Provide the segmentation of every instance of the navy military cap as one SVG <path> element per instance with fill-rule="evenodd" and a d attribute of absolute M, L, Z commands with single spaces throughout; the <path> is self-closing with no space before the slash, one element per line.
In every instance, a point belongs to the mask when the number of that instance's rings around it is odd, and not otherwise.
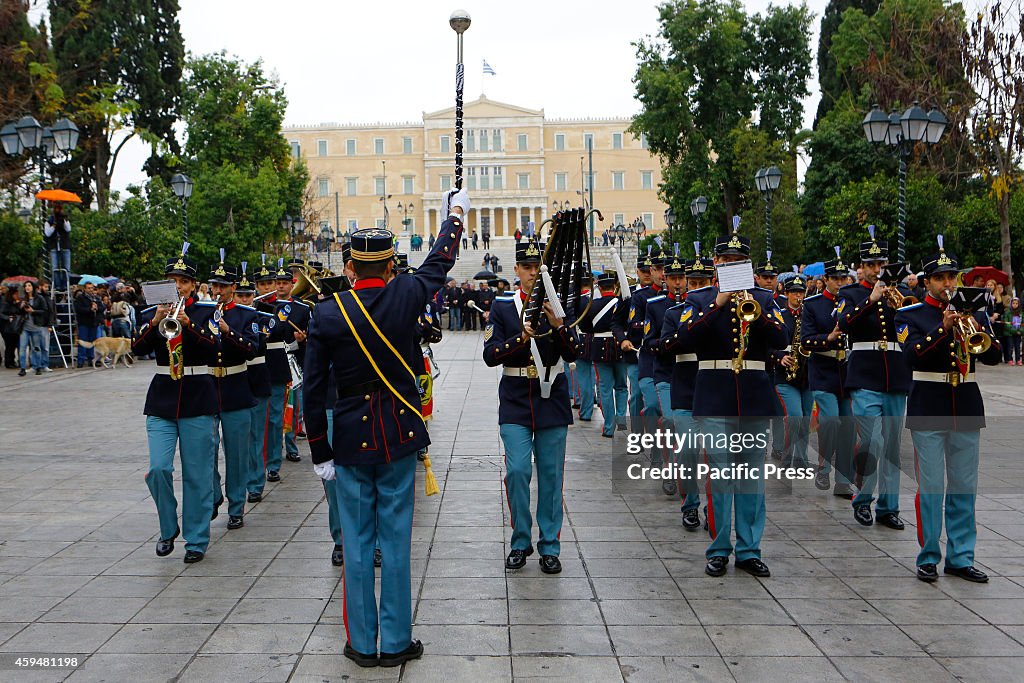
<path fill-rule="evenodd" d="M 544 244 L 539 242 L 534 238 L 530 237 L 525 240 L 516 243 L 516 248 L 515 255 L 516 263 L 540 263 L 544 248 Z"/>
<path fill-rule="evenodd" d="M 665 275 L 686 275 L 686 260 L 680 257 L 677 252 L 674 256 L 666 256 L 664 260 Z"/>
<path fill-rule="evenodd" d="M 928 257 L 924 261 L 922 269 L 925 277 L 929 277 L 936 274 L 946 272 L 959 272 L 958 264 L 955 258 L 947 254 L 944 248 L 943 236 L 938 234 L 937 239 L 939 248 L 939 252 Z"/>
<path fill-rule="evenodd" d="M 184 242 L 181 255 L 167 260 L 165 268 L 165 275 L 177 275 L 193 279 L 196 279 L 197 271 L 197 265 L 193 260 L 187 257 L 187 253 L 190 243 Z"/>
<path fill-rule="evenodd" d="M 766 261 L 757 265 L 754 272 L 758 275 L 777 276 L 779 275 L 779 271 L 775 265 L 771 261 L 772 253 L 770 250 L 766 252 Z"/>
<path fill-rule="evenodd" d="M 715 271 L 712 259 L 695 259 L 687 262 L 685 271 L 686 277 L 699 278 L 713 278 Z"/>
<path fill-rule="evenodd" d="M 351 259 L 360 262 L 376 262 L 390 259 L 395 255 L 394 234 L 388 230 L 379 228 L 369 228 L 356 231 L 352 235 L 350 249 Z"/>
<path fill-rule="evenodd" d="M 874 225 L 869 225 L 868 229 L 871 240 L 860 243 L 860 256 L 861 262 L 867 262 L 888 260 L 888 245 L 886 240 L 877 240 L 875 236 L 876 229 Z"/>
<path fill-rule="evenodd" d="M 323 262 L 315 261 L 311 260 L 306 264 L 311 268 L 317 271 L 322 271 L 324 267 Z"/>
<path fill-rule="evenodd" d="M 603 290 L 612 290 L 617 282 L 617 274 L 611 271 L 607 271 L 597 275 L 596 280 L 597 285 Z"/>
<path fill-rule="evenodd" d="M 807 291 L 806 281 L 805 277 L 799 274 L 785 281 L 784 288 L 784 292 Z"/>
<path fill-rule="evenodd" d="M 848 266 L 842 261 L 840 253 L 840 248 L 838 245 L 834 247 L 836 255 L 836 259 L 825 261 L 824 264 L 824 275 L 827 277 L 844 276 L 848 275 Z"/>
<path fill-rule="evenodd" d="M 289 259 L 288 258 L 287 267 L 290 268 L 296 267 L 300 268 L 306 263 L 302 258 L 294 257 Z"/>
<path fill-rule="evenodd" d="M 351 242 L 346 242 L 341 245 L 342 259 L 342 263 L 347 263 L 351 258 Z"/>
<path fill-rule="evenodd" d="M 229 285 L 235 283 L 237 279 L 237 273 L 233 267 L 225 265 L 224 261 L 225 255 L 225 251 L 222 247 L 220 250 L 220 263 L 212 269 L 208 278 L 209 283 L 225 284 Z"/>
<path fill-rule="evenodd" d="M 715 256 L 726 255 L 734 255 L 749 256 L 751 247 L 749 238 L 738 235 L 738 231 L 740 220 L 740 216 L 733 216 L 733 232 L 730 234 L 719 236 L 716 240 L 714 251 Z"/>
<path fill-rule="evenodd" d="M 284 266 L 284 258 L 279 258 L 278 263 L 278 267 L 274 275 L 274 280 L 284 280 L 291 281 L 293 280 L 293 276 L 290 270 Z"/>
<path fill-rule="evenodd" d="M 650 249 L 649 249 L 647 254 L 638 257 L 637 262 L 637 268 L 641 270 L 649 270 L 654 264 L 654 258 Z"/>
<path fill-rule="evenodd" d="M 247 271 L 247 262 L 242 260 L 238 271 L 239 275 L 238 277 L 236 291 L 240 293 L 248 293 L 255 292 L 255 286 L 253 280 L 250 280 Z"/>
<path fill-rule="evenodd" d="M 402 273 L 409 270 L 409 265 L 408 254 L 404 253 L 396 253 L 394 256 L 396 272 Z"/>

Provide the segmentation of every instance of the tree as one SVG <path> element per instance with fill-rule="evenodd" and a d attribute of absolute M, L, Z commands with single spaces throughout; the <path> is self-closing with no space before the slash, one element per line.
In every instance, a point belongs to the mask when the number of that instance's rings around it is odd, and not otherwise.
<path fill-rule="evenodd" d="M 877 10 L 881 0 L 830 0 L 821 19 L 817 57 L 819 88 L 821 94 L 813 127 L 817 129 L 819 124 L 841 98 L 850 91 L 859 92 L 860 83 L 856 83 L 854 75 L 848 70 L 839 71 L 831 51 L 833 36 L 840 26 L 845 9 L 855 7 L 872 16 Z"/>
<path fill-rule="evenodd" d="M 1012 248 L 1010 210 L 1013 197 L 1024 182 L 1021 167 L 1024 162 L 1024 15 L 1018 2 L 1015 11 L 1004 9 L 1002 0 L 996 0 L 983 11 L 978 13 L 964 39 L 963 50 L 967 73 L 977 94 L 977 100 L 970 113 L 970 126 L 973 137 L 974 149 L 995 205 L 1000 227 L 1000 267 L 1012 277 Z"/>
<path fill-rule="evenodd" d="M 22 274 L 36 276 L 40 274 L 42 242 L 41 230 L 31 225 L 26 225 L 19 216 L 12 212 L 2 212 L 0 216 L 0 244 L 5 245 L 0 251 L 0 275 L 15 275 Z"/>
<path fill-rule="evenodd" d="M 811 71 L 809 36 L 812 15 L 806 5 L 770 7 L 765 15 L 755 15 L 756 40 L 753 46 L 752 62 L 757 71 L 754 99 L 759 112 L 759 128 L 767 133 L 771 140 L 790 141 L 802 126 L 803 108 L 802 101 L 808 94 L 807 84 Z"/>

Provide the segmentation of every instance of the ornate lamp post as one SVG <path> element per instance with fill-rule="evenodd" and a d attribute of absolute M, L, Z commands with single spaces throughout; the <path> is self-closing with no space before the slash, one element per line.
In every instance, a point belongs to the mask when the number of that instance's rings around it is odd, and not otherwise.
<path fill-rule="evenodd" d="M 0 130 L 0 143 L 8 156 L 16 156 L 26 153 L 39 169 L 41 184 L 45 184 L 47 170 L 56 156 L 68 154 L 78 146 L 79 131 L 76 125 L 67 118 L 61 118 L 51 127 L 44 127 L 33 116 L 27 115 L 16 121 L 5 124 Z"/>
<path fill-rule="evenodd" d="M 696 199 L 692 200 L 690 206 L 691 214 L 695 222 L 697 234 L 697 240 L 703 243 L 702 228 L 701 224 L 702 216 L 707 210 L 708 206 L 708 201 L 706 197 L 699 195 Z M 699 253 L 695 257 L 700 258 Z"/>
<path fill-rule="evenodd" d="M 782 175 L 781 170 L 775 165 L 757 170 L 755 177 L 755 186 L 761 194 L 765 207 L 765 229 L 766 251 L 772 251 L 771 215 L 773 206 L 772 200 L 774 193 L 780 186 Z"/>
<path fill-rule="evenodd" d="M 664 212 L 664 218 L 667 228 L 669 245 L 670 244 L 674 243 L 674 226 L 676 222 L 676 216 L 671 206 Z"/>
<path fill-rule="evenodd" d="M 327 243 L 327 269 L 331 271 L 331 248 L 335 238 L 335 234 L 333 229 L 328 222 L 324 222 L 321 224 L 320 235 L 321 241 Z"/>
<path fill-rule="evenodd" d="M 188 241 L 188 228 L 187 205 L 193 191 L 193 183 L 189 177 L 180 173 L 173 175 L 170 182 L 172 191 L 182 203 L 182 212 L 183 232 L 184 240 Z"/>

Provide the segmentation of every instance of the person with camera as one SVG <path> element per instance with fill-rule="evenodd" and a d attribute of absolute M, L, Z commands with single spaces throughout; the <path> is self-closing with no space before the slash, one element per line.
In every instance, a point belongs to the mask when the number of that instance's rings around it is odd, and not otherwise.
<path fill-rule="evenodd" d="M 45 363 L 43 353 L 44 331 L 46 329 L 49 317 L 49 310 L 46 300 L 37 290 L 34 282 L 28 281 L 23 284 L 23 296 L 18 305 L 20 315 L 22 320 L 19 347 L 20 376 L 26 376 L 30 359 L 36 375 L 42 374 Z"/>
<path fill-rule="evenodd" d="M 91 344 L 100 336 L 100 329 L 103 324 L 105 311 L 102 302 L 96 292 L 96 286 L 88 282 L 74 300 L 75 315 L 78 323 L 78 337 L 79 341 L 91 342 L 88 347 L 79 345 L 77 356 L 77 367 L 81 368 L 94 363 L 94 349 Z"/>

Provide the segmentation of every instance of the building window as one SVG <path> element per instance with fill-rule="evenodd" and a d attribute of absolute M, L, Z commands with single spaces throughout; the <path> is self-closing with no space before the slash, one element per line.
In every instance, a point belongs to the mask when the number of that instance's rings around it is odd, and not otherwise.
<path fill-rule="evenodd" d="M 649 190 L 653 189 L 653 171 L 641 171 L 641 181 L 642 189 Z"/>
<path fill-rule="evenodd" d="M 624 190 L 624 177 L 625 173 L 622 171 L 612 171 L 612 190 Z"/>
<path fill-rule="evenodd" d="M 489 231 L 491 227 L 491 217 L 488 215 L 480 217 L 480 226 L 482 231 Z"/>
<path fill-rule="evenodd" d="M 384 196 L 385 192 L 385 179 L 382 177 L 375 177 L 374 181 L 375 193 L 378 197 Z"/>
<path fill-rule="evenodd" d="M 376 227 L 379 229 L 387 229 L 387 227 L 386 222 L 384 218 L 377 218 L 376 221 Z"/>
<path fill-rule="evenodd" d="M 480 190 L 486 190 L 490 189 L 489 176 L 489 167 L 480 167 Z"/>
<path fill-rule="evenodd" d="M 567 191 L 567 173 L 563 172 L 555 173 L 555 191 L 562 192 Z"/>
<path fill-rule="evenodd" d="M 493 190 L 503 190 L 503 172 L 502 167 L 499 166 L 492 169 L 493 183 Z"/>
<path fill-rule="evenodd" d="M 466 130 L 465 141 L 465 152 L 475 152 L 476 150 L 475 135 L 473 129 Z"/>
<path fill-rule="evenodd" d="M 517 134 L 517 151 L 523 152 L 524 151 L 528 151 L 528 138 L 527 134 Z"/>
<path fill-rule="evenodd" d="M 565 134 L 560 133 L 555 135 L 555 151 L 565 151 Z"/>
<path fill-rule="evenodd" d="M 593 134 L 589 133 L 585 133 L 583 137 L 583 145 L 585 150 L 593 148 Z"/>
<path fill-rule="evenodd" d="M 410 195 L 414 193 L 414 176 L 403 176 L 403 194 Z"/>
<path fill-rule="evenodd" d="M 654 224 L 654 213 L 642 213 L 642 219 L 646 227 L 649 229 L 653 228 Z"/>
<path fill-rule="evenodd" d="M 451 190 L 452 186 L 452 175 L 441 175 L 439 189 L 441 192 L 445 192 Z"/>
<path fill-rule="evenodd" d="M 347 222 L 348 229 L 350 233 L 358 230 L 358 219 L 349 219 Z"/>
<path fill-rule="evenodd" d="M 468 190 L 475 190 L 477 186 L 476 181 L 476 167 L 468 167 L 466 170 L 466 176 L 465 180 L 468 186 Z"/>
<path fill-rule="evenodd" d="M 413 154 L 413 141 L 411 137 L 403 137 L 403 154 Z"/>
<path fill-rule="evenodd" d="M 622 150 L 623 137 L 622 133 L 613 133 L 612 138 L 612 145 L 613 149 L 618 150 Z"/>
<path fill-rule="evenodd" d="M 501 136 L 501 131 L 496 129 L 497 130 L 492 130 L 492 150 L 496 152 L 502 151 Z"/>
<path fill-rule="evenodd" d="M 346 196 L 357 196 L 357 185 L 358 179 L 355 177 L 347 177 L 346 180 Z"/>
<path fill-rule="evenodd" d="M 318 197 L 327 197 L 330 193 L 330 186 L 329 179 L 325 178 L 318 178 Z"/>
<path fill-rule="evenodd" d="M 441 135 L 440 138 L 440 151 L 442 154 L 446 154 L 450 153 L 450 145 L 451 137 L 447 135 Z"/>
<path fill-rule="evenodd" d="M 527 213 L 520 215 L 521 228 L 525 233 L 532 222 L 533 222 L 531 218 L 532 213 L 532 209 L 526 209 Z"/>
<path fill-rule="evenodd" d="M 374 153 L 377 155 L 384 155 L 384 138 L 374 138 Z"/>
<path fill-rule="evenodd" d="M 612 225 L 624 224 L 624 214 L 617 213 L 613 215 L 613 220 Z"/>
<path fill-rule="evenodd" d="M 301 154 L 301 147 L 299 141 L 290 141 L 291 153 L 294 158 L 299 158 Z"/>
<path fill-rule="evenodd" d="M 356 139 L 346 139 L 346 154 L 350 156 L 356 155 Z"/>
<path fill-rule="evenodd" d="M 646 134 L 641 133 L 640 138 L 640 144 L 642 149 L 649 149 L 648 140 Z"/>
<path fill-rule="evenodd" d="M 528 190 L 530 187 L 530 173 L 518 173 L 517 176 L 517 183 L 518 189 L 523 190 Z"/>
<path fill-rule="evenodd" d="M 328 141 L 324 139 L 319 139 L 321 140 L 317 140 L 317 144 L 318 156 L 328 156 Z"/>
<path fill-rule="evenodd" d="M 486 130 L 481 130 L 479 138 L 479 150 L 482 152 L 489 152 L 489 139 Z"/>
<path fill-rule="evenodd" d="M 584 191 L 589 191 L 592 189 L 596 189 L 596 173 L 592 174 L 584 174 Z"/>

